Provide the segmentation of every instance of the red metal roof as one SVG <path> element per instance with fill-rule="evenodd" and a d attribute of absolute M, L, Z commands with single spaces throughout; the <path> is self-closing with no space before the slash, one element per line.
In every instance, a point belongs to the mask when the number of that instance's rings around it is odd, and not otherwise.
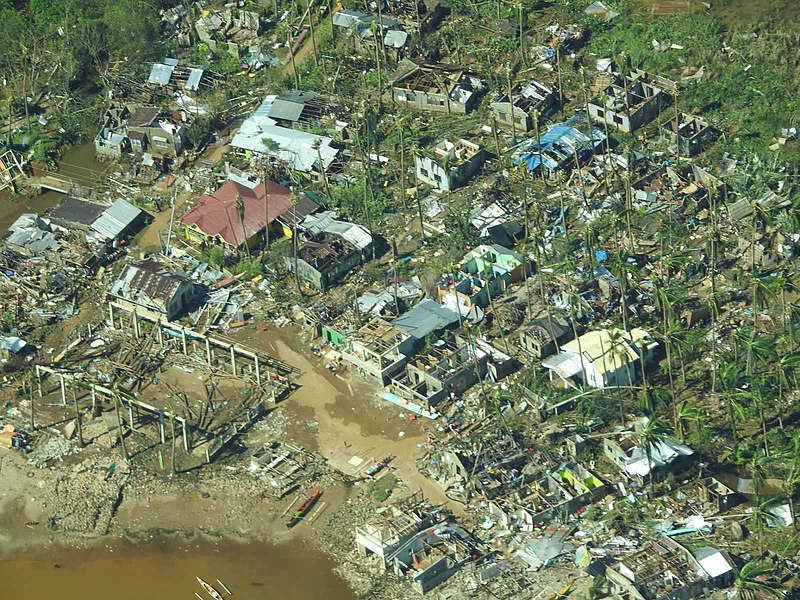
<path fill-rule="evenodd" d="M 265 190 L 263 184 L 252 189 L 232 181 L 228 181 L 211 194 L 207 194 L 200 197 L 196 206 L 181 218 L 182 224 L 195 225 L 208 235 L 217 235 L 223 238 L 225 242 L 235 247 L 242 245 L 248 239 L 262 230 L 265 226 Z M 289 189 L 270 180 L 268 184 L 269 198 L 269 223 L 292 211 L 291 194 Z M 236 196 L 240 196 L 245 209 L 241 221 L 236 209 Z"/>

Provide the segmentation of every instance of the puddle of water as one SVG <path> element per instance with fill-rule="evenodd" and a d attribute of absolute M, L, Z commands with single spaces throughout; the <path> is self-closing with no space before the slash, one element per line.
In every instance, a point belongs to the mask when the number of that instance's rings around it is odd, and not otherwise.
<path fill-rule="evenodd" d="M 331 572 L 332 562 L 319 553 L 296 544 L 276 546 L 227 542 L 183 545 L 172 540 L 135 546 L 129 545 L 105 546 L 92 550 L 53 548 L 34 556 L 24 556 L 0 561 L 0 578 L 9 598 L 24 600 L 95 600 L 112 598 L 116 600 L 167 599 L 195 600 L 197 592 L 206 600 L 210 598 L 200 587 L 195 578 L 199 576 L 228 597 L 215 579 L 221 580 L 238 600 L 257 600 L 275 598 L 290 600 L 354 600 L 355 596 L 343 581 Z"/>
<path fill-rule="evenodd" d="M 87 142 L 66 151 L 59 166 L 59 173 L 71 178 L 82 185 L 89 187 L 94 186 L 101 175 L 108 169 L 110 164 L 96 162 L 93 153 L 93 142 Z M 28 197 L 23 196 L 13 199 L 9 191 L 0 192 L 0 236 L 22 213 L 41 213 L 48 209 L 56 206 L 63 200 L 64 196 L 56 192 L 48 191 L 36 196 Z"/>

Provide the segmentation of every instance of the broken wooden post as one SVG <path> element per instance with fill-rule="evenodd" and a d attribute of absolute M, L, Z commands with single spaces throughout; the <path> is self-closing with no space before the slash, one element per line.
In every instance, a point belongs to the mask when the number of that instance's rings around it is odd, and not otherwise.
<path fill-rule="evenodd" d="M 181 328 L 182 343 L 183 353 L 188 355 L 186 335 L 185 328 Z"/>
<path fill-rule="evenodd" d="M 231 361 L 232 371 L 233 375 L 237 376 L 237 371 L 235 355 L 235 349 L 233 345 L 230 348 Z"/>
<path fill-rule="evenodd" d="M 114 320 L 113 305 L 110 301 L 108 305 L 109 313 L 109 318 L 110 328 L 113 329 L 115 328 Z"/>
<path fill-rule="evenodd" d="M 258 355 L 254 355 L 255 365 L 255 372 L 257 385 L 260 387 L 261 386 L 260 365 Z"/>
<path fill-rule="evenodd" d="M 212 357 L 211 346 L 210 341 L 208 336 L 206 336 L 205 339 L 206 352 L 207 360 L 209 366 L 212 366 Z"/>
<path fill-rule="evenodd" d="M 66 405 L 67 404 L 66 399 L 66 390 L 65 379 L 63 374 L 60 374 L 60 388 L 62 400 L 62 404 Z"/>
<path fill-rule="evenodd" d="M 40 370 L 39 365 L 35 365 L 35 373 L 37 382 L 38 394 L 40 398 L 43 397 L 42 385 L 41 384 L 41 374 Z"/>
<path fill-rule="evenodd" d="M 159 411 L 159 428 L 161 443 L 164 444 L 166 440 L 165 436 L 164 417 L 164 413 L 161 411 Z"/>
<path fill-rule="evenodd" d="M 131 429 L 135 429 L 134 424 L 133 410 L 133 406 L 131 402 L 128 402 L 129 427 Z"/>
<path fill-rule="evenodd" d="M 132 320 L 134 332 L 134 337 L 138 339 L 140 336 L 139 326 L 138 321 L 138 316 L 136 310 L 134 310 L 132 314 Z"/>
<path fill-rule="evenodd" d="M 181 420 L 182 431 L 182 435 L 184 446 L 186 453 L 190 453 L 189 445 L 187 428 L 185 419 Z"/>
<path fill-rule="evenodd" d="M 174 416 L 170 413 L 171 439 L 171 474 L 174 475 L 177 473 L 175 460 L 176 448 L 175 430 L 174 423 Z"/>

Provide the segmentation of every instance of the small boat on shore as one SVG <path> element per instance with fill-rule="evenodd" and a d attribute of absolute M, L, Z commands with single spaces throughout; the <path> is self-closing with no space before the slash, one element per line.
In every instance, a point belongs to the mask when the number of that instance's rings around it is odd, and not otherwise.
<path fill-rule="evenodd" d="M 300 522 L 309 511 L 322 493 L 321 488 L 316 488 L 312 493 L 292 515 L 286 524 L 287 528 L 291 528 Z"/>
<path fill-rule="evenodd" d="M 197 581 L 201 586 L 214 600 L 222 600 L 222 596 L 216 589 L 199 577 L 196 576 Z"/>

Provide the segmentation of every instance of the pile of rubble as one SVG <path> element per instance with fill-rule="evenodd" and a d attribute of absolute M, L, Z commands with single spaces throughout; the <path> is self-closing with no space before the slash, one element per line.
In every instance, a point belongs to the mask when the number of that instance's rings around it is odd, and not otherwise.
<path fill-rule="evenodd" d="M 28 463 L 33 465 L 41 469 L 47 468 L 52 461 L 59 459 L 67 455 L 77 452 L 70 441 L 57 431 L 54 430 L 47 433 L 47 438 L 34 449 L 28 456 Z"/>

